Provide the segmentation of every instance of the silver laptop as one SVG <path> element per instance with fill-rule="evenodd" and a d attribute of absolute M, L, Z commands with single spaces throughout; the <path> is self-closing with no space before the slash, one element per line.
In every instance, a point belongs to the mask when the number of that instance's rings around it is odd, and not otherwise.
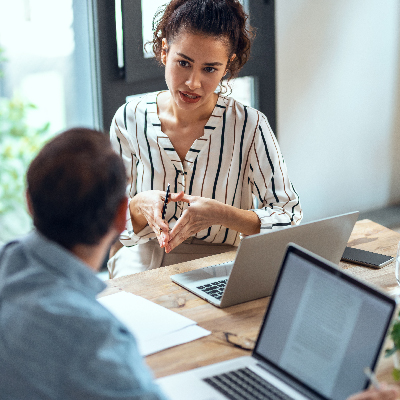
<path fill-rule="evenodd" d="M 234 261 L 203 268 L 171 276 L 172 281 L 178 284 L 214 305 L 223 308 L 259 298 L 271 295 L 281 264 L 287 244 L 293 242 L 336 264 L 340 261 L 358 216 L 358 211 L 295 226 L 291 226 L 267 233 L 263 233 L 245 237 L 240 244 Z"/>
<path fill-rule="evenodd" d="M 160 387 L 170 399 L 249 399 L 278 398 L 343 400 L 367 387 L 369 382 L 364 373 L 366 366 L 374 371 L 396 305 L 395 300 L 387 295 L 340 270 L 333 264 L 294 244 L 289 244 L 276 285 L 260 330 L 252 355 L 238 358 L 158 379 Z"/>

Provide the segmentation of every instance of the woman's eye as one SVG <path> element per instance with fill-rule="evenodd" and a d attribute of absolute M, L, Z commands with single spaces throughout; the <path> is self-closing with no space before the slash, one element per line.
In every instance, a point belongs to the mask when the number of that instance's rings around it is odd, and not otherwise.
<path fill-rule="evenodd" d="M 178 62 L 180 66 L 184 67 L 188 67 L 189 65 L 188 61 L 182 60 L 181 60 Z"/>
<path fill-rule="evenodd" d="M 204 70 L 209 73 L 212 73 L 216 71 L 217 70 L 213 67 L 206 67 Z"/>

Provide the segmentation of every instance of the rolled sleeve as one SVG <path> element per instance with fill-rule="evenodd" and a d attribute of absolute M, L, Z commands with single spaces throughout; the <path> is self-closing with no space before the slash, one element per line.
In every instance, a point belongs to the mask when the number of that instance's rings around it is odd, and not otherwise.
<path fill-rule="evenodd" d="M 259 218 L 261 223 L 260 231 L 274 229 L 286 226 L 299 224 L 302 218 L 302 211 L 299 197 L 294 188 L 289 178 L 285 162 L 283 158 L 277 141 L 271 129 L 265 116 L 262 115 L 258 128 L 259 133 L 255 142 L 252 160 L 252 166 L 253 174 L 252 178 L 253 186 L 253 194 L 258 200 L 259 207 L 253 210 Z M 269 165 L 269 169 L 264 167 Z"/>
<path fill-rule="evenodd" d="M 155 233 L 150 226 L 146 226 L 137 234 L 134 233 L 129 209 L 129 204 L 132 199 L 131 197 L 129 200 L 127 212 L 126 217 L 126 221 L 125 230 L 121 234 L 119 239 L 122 244 L 127 247 L 133 246 L 139 244 L 145 243 L 151 239 L 156 237 Z"/>

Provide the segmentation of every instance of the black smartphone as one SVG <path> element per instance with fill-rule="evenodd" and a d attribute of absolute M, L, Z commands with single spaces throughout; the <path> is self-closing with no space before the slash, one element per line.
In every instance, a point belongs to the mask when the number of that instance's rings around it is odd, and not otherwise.
<path fill-rule="evenodd" d="M 346 247 L 341 260 L 344 261 L 376 268 L 380 268 L 388 264 L 394 260 L 394 257 L 384 255 L 368 251 L 362 250 L 356 248 Z"/>

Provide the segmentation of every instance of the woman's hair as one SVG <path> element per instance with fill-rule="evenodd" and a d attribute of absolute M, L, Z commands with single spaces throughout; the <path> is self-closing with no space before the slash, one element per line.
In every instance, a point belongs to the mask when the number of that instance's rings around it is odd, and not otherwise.
<path fill-rule="evenodd" d="M 198 33 L 210 36 L 215 36 L 227 41 L 229 48 L 229 60 L 234 53 L 236 56 L 233 60 L 228 62 L 227 69 L 229 73 L 228 80 L 236 76 L 240 70 L 247 61 L 250 55 L 251 40 L 253 36 L 253 30 L 247 22 L 248 17 L 243 8 L 239 0 L 171 0 L 168 4 L 158 9 L 153 20 L 153 41 L 149 42 L 153 47 L 153 51 L 157 60 L 161 62 L 162 40 L 164 37 L 170 45 L 177 35 L 183 31 L 196 34 Z"/>

